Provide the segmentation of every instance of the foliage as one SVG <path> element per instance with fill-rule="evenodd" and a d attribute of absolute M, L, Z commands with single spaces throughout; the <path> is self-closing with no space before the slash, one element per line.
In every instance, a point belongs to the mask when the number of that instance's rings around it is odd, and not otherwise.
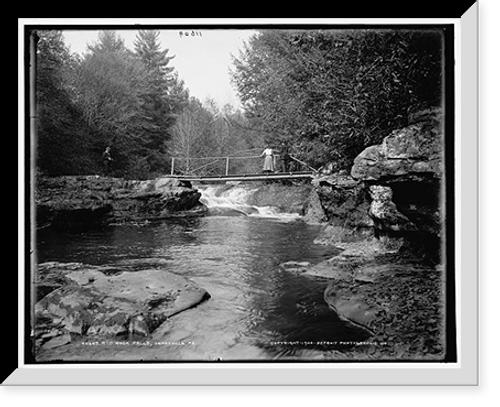
<path fill-rule="evenodd" d="M 73 101 L 69 89 L 64 82 L 64 71 L 66 66 L 70 64 L 71 58 L 69 52 L 64 43 L 60 32 L 46 31 L 40 31 L 39 36 L 37 58 L 37 72 L 36 79 L 38 120 L 37 157 L 37 166 L 49 175 L 55 175 L 63 173 L 74 174 L 96 171 L 95 161 L 92 157 L 92 152 L 89 148 L 91 132 L 85 121 L 80 106 Z"/>
<path fill-rule="evenodd" d="M 168 56 L 168 49 L 161 50 L 159 39 L 159 31 L 140 30 L 135 43 L 135 53 L 146 68 L 148 87 L 141 95 L 140 110 L 142 114 L 142 136 L 145 141 L 145 146 L 148 151 L 147 159 L 150 171 L 160 172 L 166 170 L 166 142 L 171 138 L 171 128 L 175 123 L 178 116 L 187 103 L 188 93 L 184 88 L 183 82 L 179 80 L 173 67 L 168 66 L 174 56 Z"/>
<path fill-rule="evenodd" d="M 56 31 L 39 31 L 37 86 L 39 128 L 37 167 L 48 175 L 103 173 L 102 152 L 110 145 L 113 159 L 112 175 L 134 178 L 145 178 L 170 172 L 170 156 L 183 156 L 186 169 L 197 159 L 241 155 L 256 155 L 268 141 L 277 149 L 289 144 L 292 155 L 316 168 L 332 162 L 340 169 L 349 168 L 355 156 L 367 146 L 378 143 L 392 130 L 406 125 L 411 111 L 424 106 L 440 104 L 442 96 L 442 72 L 443 36 L 441 31 L 428 29 L 400 30 L 385 29 L 277 30 L 263 30 L 251 38 L 233 62 L 232 79 L 243 103 L 245 114 L 228 106 L 220 107 L 212 100 L 201 102 L 191 97 L 171 64 L 174 56 L 160 46 L 158 30 L 139 30 L 132 51 L 114 31 L 102 31 L 83 56 L 71 55 L 64 43 L 61 33 Z M 240 159 L 230 163 L 232 171 L 250 171 Z M 220 171 L 221 162 L 205 171 Z"/>
<path fill-rule="evenodd" d="M 390 130 L 407 124 L 409 111 L 427 104 L 439 104 L 442 92 L 441 78 L 442 32 L 434 30 L 372 30 L 267 30 L 254 36 L 234 60 L 233 81 L 245 106 L 247 116 L 255 127 L 261 128 L 269 141 L 275 145 L 285 142 L 293 145 L 296 154 L 314 166 L 320 166 L 333 160 L 339 169 L 351 167 L 353 158 L 367 146 L 378 143 Z"/>
<path fill-rule="evenodd" d="M 103 171 L 102 154 L 106 146 L 110 146 L 113 159 L 113 175 L 137 178 L 144 178 L 166 170 L 168 166 L 165 145 L 170 136 L 170 130 L 187 101 L 188 93 L 174 71 L 168 64 L 174 56 L 167 56 L 168 50 L 160 50 L 157 32 L 140 31 L 135 44 L 135 53 L 125 47 L 124 41 L 113 31 L 100 31 L 97 42 L 88 46 L 88 51 L 82 56 L 71 55 L 65 46 L 60 31 L 39 31 L 37 90 L 39 114 L 38 168 L 49 175 L 98 173 Z"/>
<path fill-rule="evenodd" d="M 141 118 L 139 114 L 140 96 L 147 88 L 146 71 L 143 65 L 124 47 L 123 43 L 107 32 L 100 36 L 100 42 L 94 46 L 89 47 L 90 52 L 86 54 L 78 63 L 70 79 L 74 89 L 73 97 L 82 108 L 87 123 L 93 130 L 93 147 L 97 151 L 104 151 L 106 146 L 111 146 L 115 171 L 122 172 L 132 165 L 140 151 L 141 145 L 143 141 L 139 136 Z"/>
<path fill-rule="evenodd" d="M 253 156 L 258 149 L 260 151 L 262 143 L 260 139 L 255 137 L 254 131 L 247 127 L 247 121 L 241 112 L 227 105 L 220 109 L 214 101 L 209 99 L 203 105 L 197 98 L 190 98 L 188 105 L 183 111 L 173 128 L 172 139 L 169 145 L 169 152 L 171 156 L 178 157 L 175 167 L 177 171 L 186 172 L 198 169 L 197 173 L 210 174 L 224 174 L 226 162 L 224 157 L 231 156 Z M 243 167 L 247 164 L 245 160 L 234 160 L 231 164 L 231 172 L 249 172 Z"/>

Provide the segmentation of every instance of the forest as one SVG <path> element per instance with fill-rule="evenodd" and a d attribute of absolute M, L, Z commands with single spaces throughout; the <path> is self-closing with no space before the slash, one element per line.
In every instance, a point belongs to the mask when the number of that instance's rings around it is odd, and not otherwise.
<path fill-rule="evenodd" d="M 331 162 L 335 170 L 348 169 L 356 156 L 366 147 L 380 142 L 390 131 L 407 125 L 409 115 L 420 108 L 442 105 L 444 35 L 442 30 L 424 29 L 366 29 L 282 30 L 271 29 L 259 31 L 245 43 L 230 68 L 231 80 L 242 102 L 242 109 L 229 105 L 220 107 L 212 100 L 201 101 L 192 96 L 179 74 L 170 64 L 174 56 L 159 42 L 159 32 L 155 30 L 139 30 L 132 49 L 128 49 L 120 36 L 113 30 L 100 30 L 97 42 L 88 45 L 84 55 L 71 54 L 60 31 L 38 30 L 36 88 L 36 98 L 38 114 L 37 129 L 36 166 L 39 173 L 47 176 L 103 174 L 103 151 L 110 146 L 113 160 L 110 176 L 134 179 L 147 179 L 171 172 L 171 157 L 182 157 L 175 170 L 186 171 L 200 167 L 206 172 L 219 171 L 206 157 L 241 156 L 260 154 L 266 143 L 279 150 L 286 146 L 295 157 L 317 169 Z"/>

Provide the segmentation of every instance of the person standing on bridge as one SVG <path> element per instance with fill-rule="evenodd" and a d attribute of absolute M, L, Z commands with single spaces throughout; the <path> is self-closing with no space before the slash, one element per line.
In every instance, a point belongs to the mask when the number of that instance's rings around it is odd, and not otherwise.
<path fill-rule="evenodd" d="M 274 163 L 273 158 L 274 150 L 267 144 L 265 149 L 261 155 L 259 156 L 264 157 L 264 163 L 263 172 L 274 172 Z"/>
<path fill-rule="evenodd" d="M 283 142 L 281 145 L 280 154 L 280 158 L 281 168 L 282 172 L 286 172 L 291 171 L 290 164 L 291 163 L 290 146 L 287 142 Z"/>

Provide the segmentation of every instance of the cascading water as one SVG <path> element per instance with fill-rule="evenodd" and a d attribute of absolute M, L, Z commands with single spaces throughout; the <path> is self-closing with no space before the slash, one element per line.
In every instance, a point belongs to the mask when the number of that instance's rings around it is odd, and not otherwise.
<path fill-rule="evenodd" d="M 200 201 L 207 206 L 211 215 L 226 216 L 248 216 L 272 218 L 278 218 L 282 220 L 290 220 L 297 219 L 300 215 L 282 212 L 277 207 L 269 206 L 257 206 L 248 204 L 248 198 L 257 190 L 248 187 L 244 187 L 236 185 L 229 189 L 225 186 L 215 185 L 217 186 L 202 186 L 198 188 L 202 195 Z"/>

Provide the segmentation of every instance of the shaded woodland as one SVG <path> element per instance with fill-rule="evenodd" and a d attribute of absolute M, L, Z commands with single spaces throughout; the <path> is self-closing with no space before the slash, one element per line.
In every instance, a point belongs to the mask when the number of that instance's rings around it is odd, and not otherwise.
<path fill-rule="evenodd" d="M 212 100 L 201 101 L 191 96 L 181 76 L 172 66 L 168 44 L 160 44 L 158 30 L 139 30 L 131 50 L 115 31 L 100 31 L 97 42 L 89 45 L 83 55 L 71 54 L 60 31 L 38 30 L 36 88 L 38 112 L 37 169 L 41 174 L 52 175 L 103 174 L 103 151 L 110 146 L 113 159 L 111 176 L 144 179 L 170 173 L 171 157 L 183 157 L 187 160 L 181 170 L 189 171 L 189 162 L 206 157 L 254 155 L 268 143 L 278 149 L 286 145 L 295 156 L 316 169 L 331 162 L 336 170 L 349 168 L 355 156 L 368 146 L 379 143 L 391 130 L 407 126 L 410 113 L 423 108 L 441 105 L 443 90 L 442 80 L 444 35 L 442 30 L 409 30 L 379 29 L 333 30 L 260 30 L 232 57 L 231 80 L 242 101 L 242 109 L 229 105 L 220 107 Z"/>

